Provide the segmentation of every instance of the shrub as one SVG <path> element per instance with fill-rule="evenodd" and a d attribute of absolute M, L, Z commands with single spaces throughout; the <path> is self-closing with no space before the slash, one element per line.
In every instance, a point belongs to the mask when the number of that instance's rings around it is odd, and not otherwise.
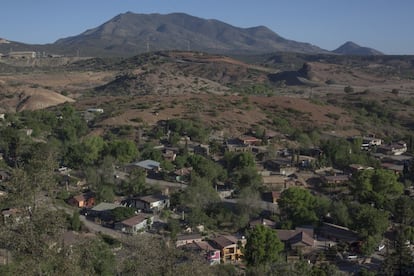
<path fill-rule="evenodd" d="M 346 93 L 350 93 L 354 92 L 354 91 L 353 87 L 348 85 L 349 86 L 344 87 L 344 92 Z"/>

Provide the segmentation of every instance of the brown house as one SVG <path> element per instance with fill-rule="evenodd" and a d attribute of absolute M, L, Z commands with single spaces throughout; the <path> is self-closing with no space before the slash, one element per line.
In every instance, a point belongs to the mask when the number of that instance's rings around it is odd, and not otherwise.
<path fill-rule="evenodd" d="M 176 247 L 178 247 L 195 242 L 201 242 L 203 238 L 200 234 L 189 234 L 187 235 L 181 235 L 177 236 Z"/>
<path fill-rule="evenodd" d="M 350 243 L 356 242 L 360 240 L 357 232 L 351 230 L 346 227 L 325 222 L 323 222 L 323 224 L 319 229 L 319 233 L 320 235 L 333 241 L 341 241 L 345 242 Z"/>
<path fill-rule="evenodd" d="M 285 247 L 291 249 L 295 251 L 299 251 L 303 253 L 305 251 L 309 251 L 315 247 L 316 242 L 313 237 L 313 229 L 309 228 L 300 228 L 298 227 L 293 230 L 289 230 L 277 229 L 277 234 L 280 240 L 285 243 Z"/>
<path fill-rule="evenodd" d="M 324 176 L 323 175 L 322 180 L 325 185 L 330 185 L 328 186 L 335 185 L 342 185 L 349 181 L 350 179 L 349 175 L 327 175 L 329 176 Z"/>
<path fill-rule="evenodd" d="M 252 220 L 249 222 L 249 226 L 250 228 L 254 228 L 258 225 L 262 225 L 269 228 L 275 228 L 276 224 L 277 223 L 273 221 L 268 219 L 263 218 L 259 218 L 259 219 Z"/>
<path fill-rule="evenodd" d="M 79 194 L 81 195 L 76 195 L 69 199 L 68 203 L 79 208 L 90 208 L 94 206 L 95 204 L 95 199 L 93 195 L 91 194 Z"/>
<path fill-rule="evenodd" d="M 262 141 L 261 139 L 255 137 L 249 136 L 242 136 L 238 138 L 239 142 L 244 145 L 260 145 Z"/>

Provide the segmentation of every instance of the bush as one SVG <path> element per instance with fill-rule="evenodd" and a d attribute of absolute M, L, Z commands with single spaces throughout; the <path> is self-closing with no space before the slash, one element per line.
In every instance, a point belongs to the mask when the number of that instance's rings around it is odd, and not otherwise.
<path fill-rule="evenodd" d="M 354 92 L 354 91 L 353 87 L 352 87 L 348 85 L 349 86 L 344 87 L 344 92 L 346 93 L 350 93 Z"/>

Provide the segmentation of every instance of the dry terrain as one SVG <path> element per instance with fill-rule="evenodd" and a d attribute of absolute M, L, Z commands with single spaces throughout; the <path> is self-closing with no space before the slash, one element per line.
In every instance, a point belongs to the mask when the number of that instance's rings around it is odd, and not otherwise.
<path fill-rule="evenodd" d="M 243 132 L 253 125 L 260 125 L 270 130 L 282 132 L 275 120 L 285 119 L 291 127 L 308 130 L 316 129 L 338 134 L 351 135 L 370 130 L 370 121 L 358 126 L 358 116 L 364 113 L 354 107 L 362 101 L 366 110 L 373 101 L 381 108 L 390 110 L 394 116 L 407 125 L 411 124 L 411 117 L 414 113 L 414 106 L 411 99 L 414 92 L 414 79 L 391 74 L 387 78 L 384 72 L 391 67 L 380 63 L 358 64 L 335 64 L 324 61 L 309 62 L 296 70 L 285 72 L 265 64 L 251 64 L 228 57 L 189 52 L 163 52 L 143 55 L 123 60 L 108 61 L 97 59 L 65 61 L 63 65 L 57 65 L 55 60 L 51 66 L 23 67 L 21 62 L 13 67 L 14 73 L 0 73 L 0 109 L 10 112 L 45 108 L 67 102 L 73 102 L 80 111 L 93 107 L 102 107 L 105 111 L 95 126 L 97 133 L 99 128 L 104 129 L 124 125 L 138 126 L 155 124 L 160 120 L 166 120 L 172 118 L 195 118 L 202 121 L 205 125 L 228 133 Z M 286 76 L 298 79 L 298 85 L 287 85 L 282 79 Z M 354 90 L 348 94 L 344 92 L 345 86 L 351 86 Z"/>

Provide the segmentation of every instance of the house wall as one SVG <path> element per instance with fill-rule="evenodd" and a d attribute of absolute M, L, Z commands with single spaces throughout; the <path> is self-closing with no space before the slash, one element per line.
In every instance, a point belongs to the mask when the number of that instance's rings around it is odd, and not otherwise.
<path fill-rule="evenodd" d="M 135 208 L 146 210 L 149 210 L 150 209 L 150 205 L 148 203 L 138 200 L 134 200 L 133 204 Z"/>
<path fill-rule="evenodd" d="M 223 263 L 234 262 L 238 260 L 237 255 L 237 245 L 235 244 L 226 247 L 222 249 L 221 253 L 222 257 L 222 261 Z"/>
<path fill-rule="evenodd" d="M 221 261 L 220 250 L 209 250 L 211 251 L 207 252 L 207 256 L 206 257 L 210 265 L 220 264 Z"/>
<path fill-rule="evenodd" d="M 146 218 L 145 220 L 138 224 L 134 226 L 133 227 L 133 232 L 136 233 L 140 231 L 141 230 L 145 229 L 147 227 L 148 221 Z"/>

